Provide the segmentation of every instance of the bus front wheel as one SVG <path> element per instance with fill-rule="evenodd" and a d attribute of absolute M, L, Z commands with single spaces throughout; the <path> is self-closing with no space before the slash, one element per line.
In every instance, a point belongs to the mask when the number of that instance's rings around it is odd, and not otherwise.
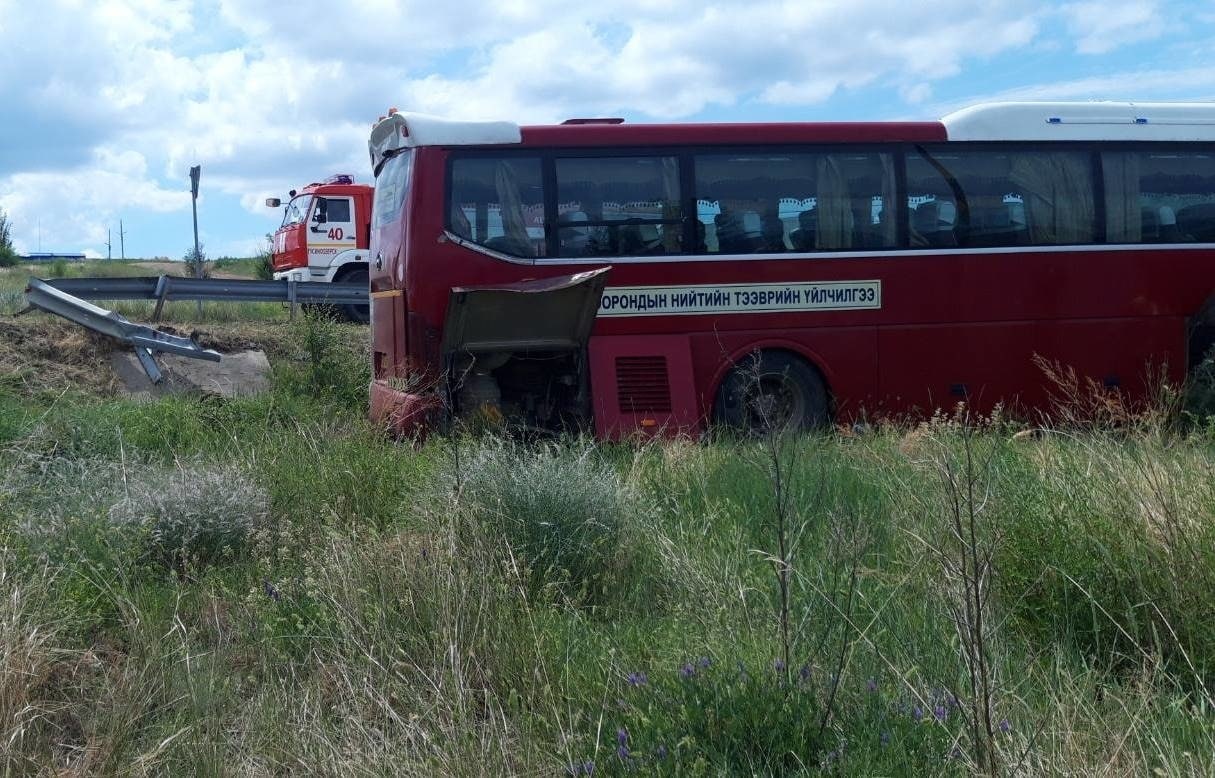
<path fill-rule="evenodd" d="M 763 351 L 754 353 L 739 361 L 724 378 L 718 391 L 714 411 L 715 423 L 749 434 L 764 434 L 775 431 L 812 429 L 826 426 L 829 414 L 826 388 L 819 372 L 803 359 L 787 352 L 775 351 Z"/>

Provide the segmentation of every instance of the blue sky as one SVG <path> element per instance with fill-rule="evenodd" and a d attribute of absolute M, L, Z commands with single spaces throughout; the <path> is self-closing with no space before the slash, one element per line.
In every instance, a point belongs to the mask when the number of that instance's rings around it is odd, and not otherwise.
<path fill-rule="evenodd" d="M 959 0 L 742 0 L 631 0 L 573 3 L 563 0 L 349 0 L 339 3 L 305 0 L 0 0 L 0 205 L 9 215 L 18 250 L 82 251 L 105 257 L 107 228 L 118 256 L 120 220 L 126 231 L 126 256 L 180 258 L 192 243 L 188 167 L 201 164 L 200 230 L 209 256 L 254 254 L 280 217 L 261 201 L 336 172 L 350 172 L 367 181 L 366 137 L 371 123 L 390 106 L 453 117 L 548 122 L 572 116 L 613 115 L 632 121 L 708 121 L 932 119 L 964 105 L 991 99 L 1215 100 L 1215 3 L 1147 0 L 1062 2 Z"/>

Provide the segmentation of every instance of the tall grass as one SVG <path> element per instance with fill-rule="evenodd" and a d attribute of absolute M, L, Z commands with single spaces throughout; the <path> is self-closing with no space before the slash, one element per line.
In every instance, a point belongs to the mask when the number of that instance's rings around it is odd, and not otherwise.
<path fill-rule="evenodd" d="M 385 442 L 361 421 L 365 374 L 349 369 L 325 323 L 302 324 L 297 360 L 276 366 L 276 389 L 264 397 L 219 402 L 177 397 L 143 404 L 92 398 L 39 399 L 1 390 L 0 499 L 0 760 L 8 773 L 374 774 L 883 774 L 1206 774 L 1215 769 L 1211 684 L 1215 642 L 1208 609 L 1215 558 L 1215 440 L 1200 429 L 1136 426 L 1104 432 L 1073 428 L 1026 438 L 1004 424 L 941 418 L 917 428 L 786 438 L 779 453 L 780 491 L 765 440 L 606 445 L 583 440 L 537 443 L 455 436 L 412 447 Z M 785 512 L 783 549 L 775 531 L 780 505 Z"/>

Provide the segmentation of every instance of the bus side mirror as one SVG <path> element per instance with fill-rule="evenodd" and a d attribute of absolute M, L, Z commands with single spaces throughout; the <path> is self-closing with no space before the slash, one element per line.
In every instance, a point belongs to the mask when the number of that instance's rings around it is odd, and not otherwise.
<path fill-rule="evenodd" d="M 276 208 L 281 206 L 281 200 L 278 198 L 268 198 L 264 201 L 266 206 L 272 208 Z"/>

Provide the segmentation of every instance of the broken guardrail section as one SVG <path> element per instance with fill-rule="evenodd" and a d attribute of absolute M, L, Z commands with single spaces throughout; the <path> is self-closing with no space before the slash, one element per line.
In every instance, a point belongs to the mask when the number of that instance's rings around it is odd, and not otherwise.
<path fill-rule="evenodd" d="M 31 278 L 26 288 L 26 299 L 29 306 L 48 312 L 97 332 L 110 336 L 133 346 L 137 357 L 150 380 L 155 384 L 161 383 L 163 376 L 153 356 L 158 351 L 215 362 L 221 361 L 221 355 L 216 351 L 204 348 L 194 339 L 164 333 L 154 328 L 134 323 L 115 313 L 78 298 L 36 278 Z"/>

